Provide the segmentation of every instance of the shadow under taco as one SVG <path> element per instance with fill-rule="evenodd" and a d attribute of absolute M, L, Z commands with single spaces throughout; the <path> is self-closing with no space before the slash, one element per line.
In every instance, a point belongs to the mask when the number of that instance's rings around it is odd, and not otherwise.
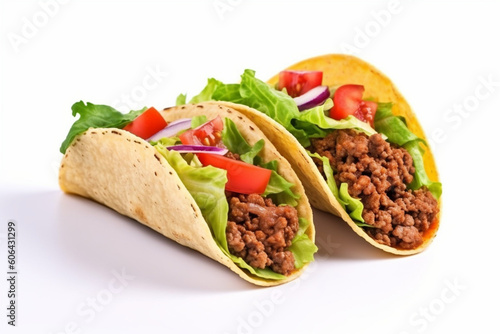
<path fill-rule="evenodd" d="M 198 101 L 213 100 L 238 110 L 258 125 L 265 134 L 289 162 L 303 183 L 312 206 L 339 216 L 360 236 L 372 245 L 387 252 L 400 255 L 408 255 L 420 252 L 430 244 L 436 234 L 439 224 L 441 187 L 435 163 L 423 131 L 409 105 L 391 81 L 373 66 L 353 56 L 331 54 L 304 60 L 281 72 L 266 83 L 256 78 L 254 70 L 246 70 L 237 84 L 225 84 L 210 78 L 204 90 L 192 99 Z M 185 100 L 185 96 L 180 95 L 178 102 Z"/>
<path fill-rule="evenodd" d="M 254 123 L 234 109 L 221 105 L 200 103 L 169 108 L 159 111 L 153 108 L 138 110 L 123 114 L 108 106 L 79 102 L 72 105 L 73 115 L 79 114 L 80 118 L 74 123 L 61 147 L 64 156 L 60 165 L 59 182 L 63 191 L 89 198 L 103 204 L 124 215 L 134 219 L 182 245 L 192 248 L 228 267 L 248 282 L 262 286 L 271 286 L 291 281 L 301 275 L 317 250 L 314 244 L 314 228 L 311 208 L 301 183 L 291 167 Z"/>

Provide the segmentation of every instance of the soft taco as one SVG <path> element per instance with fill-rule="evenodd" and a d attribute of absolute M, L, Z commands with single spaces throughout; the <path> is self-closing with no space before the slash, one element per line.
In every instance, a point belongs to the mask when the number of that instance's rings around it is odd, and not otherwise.
<path fill-rule="evenodd" d="M 436 234 L 439 224 L 441 185 L 433 157 L 425 141 L 425 135 L 409 105 L 390 80 L 371 65 L 353 56 L 334 54 L 304 60 L 281 72 L 266 83 L 256 78 L 254 70 L 246 70 L 237 84 L 226 84 L 211 78 L 202 92 L 193 98 L 198 101 L 213 100 L 238 110 L 258 125 L 265 134 L 289 162 L 303 183 L 312 206 L 339 216 L 359 235 L 372 245 L 387 252 L 400 255 L 408 255 L 420 252 L 428 246 Z M 186 99 L 185 95 L 179 95 L 178 103 Z"/>
<path fill-rule="evenodd" d="M 314 244 L 314 230 L 311 208 L 301 183 L 291 167 L 254 123 L 234 109 L 216 104 L 196 104 L 174 107 L 159 111 L 153 108 L 145 109 L 123 114 L 108 106 L 79 102 L 72 105 L 73 115 L 80 114 L 80 118 L 74 123 L 61 147 L 64 156 L 60 165 L 59 181 L 61 190 L 92 199 L 136 220 L 180 244 L 194 249 L 226 266 L 247 281 L 260 286 L 272 286 L 293 280 L 303 272 L 317 250 Z"/>

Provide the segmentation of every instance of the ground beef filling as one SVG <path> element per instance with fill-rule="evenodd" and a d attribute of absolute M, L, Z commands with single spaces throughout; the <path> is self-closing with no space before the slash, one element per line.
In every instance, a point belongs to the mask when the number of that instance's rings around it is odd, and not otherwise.
<path fill-rule="evenodd" d="M 264 198 L 258 194 L 245 195 L 234 193 L 227 193 L 229 208 L 229 213 L 226 233 L 229 249 L 231 253 L 242 258 L 252 267 L 263 269 L 269 267 L 275 272 L 288 276 L 295 269 L 293 253 L 287 250 L 298 230 L 299 226 L 298 214 L 296 209 L 288 205 L 276 206 L 270 198 Z"/>
<path fill-rule="evenodd" d="M 412 158 L 406 150 L 386 142 L 379 133 L 370 136 L 350 130 L 336 130 L 322 139 L 313 139 L 309 151 L 317 153 L 328 158 L 334 171 L 334 176 L 338 186 L 344 182 L 348 184 L 348 190 L 350 195 L 361 200 L 364 206 L 362 216 L 366 223 L 374 227 L 365 227 L 365 231 L 379 243 L 402 249 L 414 249 L 423 243 L 422 235 L 428 229 L 438 213 L 437 201 L 428 190 L 423 188 L 415 191 L 408 189 L 406 185 L 412 181 L 415 170 Z M 313 160 L 323 174 L 322 162 L 318 159 Z"/>

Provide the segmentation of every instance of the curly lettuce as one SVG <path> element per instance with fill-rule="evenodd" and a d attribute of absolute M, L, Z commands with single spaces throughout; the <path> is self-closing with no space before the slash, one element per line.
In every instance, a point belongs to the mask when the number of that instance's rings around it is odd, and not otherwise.
<path fill-rule="evenodd" d="M 89 102 L 86 105 L 82 100 L 72 105 L 72 115 L 76 116 L 78 113 L 81 117 L 74 122 L 60 148 L 60 152 L 64 154 L 69 146 L 76 136 L 84 132 L 90 128 L 122 128 L 129 123 L 146 110 L 146 108 L 131 111 L 126 114 L 122 113 L 110 106 L 104 105 L 95 105 Z"/>

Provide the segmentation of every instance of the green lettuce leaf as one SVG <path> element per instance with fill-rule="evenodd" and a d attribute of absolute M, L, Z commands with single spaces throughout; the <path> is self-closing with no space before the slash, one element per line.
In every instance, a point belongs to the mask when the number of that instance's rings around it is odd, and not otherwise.
<path fill-rule="evenodd" d="M 440 182 L 431 181 L 426 173 L 423 158 L 424 150 L 421 144 L 425 142 L 410 131 L 407 126 L 404 118 L 400 116 L 395 116 L 392 112 L 392 103 L 379 103 L 375 117 L 375 129 L 379 132 L 387 136 L 388 141 L 396 144 L 406 149 L 412 157 L 415 169 L 414 180 L 409 184 L 409 188 L 415 190 L 422 188 L 423 186 L 427 187 L 436 199 L 440 198 L 442 191 L 442 186 Z"/>
<path fill-rule="evenodd" d="M 419 189 L 424 186 L 431 192 L 436 199 L 439 199 L 442 193 L 442 184 L 439 182 L 431 181 L 428 176 L 425 170 L 423 158 L 423 149 L 420 140 L 416 140 L 407 143 L 402 146 L 409 152 L 413 159 L 413 163 L 415 168 L 415 172 L 413 181 L 409 184 L 409 188 L 415 190 Z"/>
<path fill-rule="evenodd" d="M 187 104 L 186 103 L 186 101 L 187 97 L 186 94 L 179 94 L 177 98 L 176 99 L 176 106 L 183 105 Z"/>
<path fill-rule="evenodd" d="M 185 160 L 179 152 L 173 150 L 171 151 L 161 144 L 158 144 L 154 146 L 158 152 L 162 154 L 175 171 L 198 205 L 212 232 L 215 240 L 221 249 L 228 250 L 226 235 L 226 230 L 228 211 L 228 203 L 225 194 L 225 185 L 227 182 L 227 174 L 225 170 L 219 169 L 211 166 L 201 167 L 193 167 Z"/>
<path fill-rule="evenodd" d="M 251 266 L 247 263 L 240 257 L 238 257 L 230 253 L 225 254 L 228 255 L 234 263 L 235 262 L 241 269 L 246 269 L 251 273 L 259 277 L 267 279 L 271 279 L 278 280 L 286 278 L 284 275 L 277 273 L 272 270 L 268 268 L 263 269 L 257 268 L 255 268 Z"/>
<path fill-rule="evenodd" d="M 198 116 L 194 116 L 191 120 L 191 128 L 196 128 L 201 125 L 206 123 L 207 122 L 207 118 L 205 115 L 202 115 Z"/>
<path fill-rule="evenodd" d="M 263 139 L 259 140 L 252 146 L 244 139 L 234 122 L 230 119 L 226 117 L 224 128 L 222 132 L 222 140 L 224 144 L 231 152 L 239 154 L 242 161 L 265 168 L 270 169 L 273 171 L 269 182 L 263 195 L 271 197 L 275 203 L 286 204 L 290 205 L 294 207 L 297 205 L 297 199 L 301 197 L 290 189 L 295 186 L 277 173 L 278 169 L 277 161 L 272 161 L 267 163 L 263 163 L 258 155 L 263 148 L 265 143 Z"/>
<path fill-rule="evenodd" d="M 377 107 L 377 111 L 375 115 L 375 129 L 379 132 L 387 136 L 388 141 L 397 145 L 402 146 L 410 141 L 421 140 L 421 139 L 411 132 L 407 127 L 405 118 L 401 116 L 395 116 L 392 112 L 392 103 L 378 103 Z"/>
<path fill-rule="evenodd" d="M 346 205 L 347 211 L 349 212 L 349 216 L 357 223 L 359 222 L 364 223 L 364 219 L 362 218 L 362 214 L 364 206 L 360 200 L 353 197 L 349 194 L 348 189 L 348 184 L 342 182 L 339 191 L 339 196 Z"/>
<path fill-rule="evenodd" d="M 242 104 L 247 100 L 243 98 L 240 93 L 240 89 L 241 85 L 239 84 L 224 84 L 221 82 L 219 82 L 212 96 L 207 98 L 207 102 L 209 100 L 225 101 Z"/>
<path fill-rule="evenodd" d="M 310 145 L 309 138 L 320 137 L 324 137 L 327 133 L 323 130 L 354 128 L 369 135 L 376 132 L 365 123 L 353 117 L 338 121 L 325 116 L 325 111 L 331 107 L 331 100 L 320 106 L 307 110 L 301 112 L 292 98 L 285 93 L 277 90 L 255 77 L 255 71 L 246 69 L 242 75 L 240 84 L 232 84 L 226 85 L 220 82 L 210 88 L 216 87 L 211 97 L 205 96 L 210 100 L 226 101 L 243 104 L 258 110 L 264 113 L 282 125 L 305 147 Z"/>
<path fill-rule="evenodd" d="M 322 161 L 323 167 L 324 176 L 326 177 L 326 181 L 329 188 L 332 193 L 339 202 L 344 209 L 347 204 L 339 195 L 339 190 L 335 181 L 333 168 L 332 168 L 328 158 L 324 156 L 322 156 L 317 153 L 312 153 L 309 151 L 307 151 L 310 157 L 319 159 Z"/>
<path fill-rule="evenodd" d="M 153 146 L 154 146 L 159 143 L 163 146 L 167 147 L 181 144 L 180 138 L 178 137 L 164 137 L 156 141 L 149 141 L 149 143 Z"/>
<path fill-rule="evenodd" d="M 239 131 L 235 123 L 229 118 L 225 118 L 224 123 L 224 127 L 221 134 L 223 143 L 227 147 L 229 151 L 240 155 L 240 158 L 245 162 L 251 164 L 255 164 L 254 160 L 265 145 L 263 140 L 258 141 L 253 147 L 247 143 Z"/>
<path fill-rule="evenodd" d="M 204 89 L 197 95 L 192 98 L 189 102 L 189 103 L 194 104 L 210 100 L 213 94 L 216 89 L 221 83 L 217 80 L 213 78 L 209 78 L 211 79 L 208 79 L 208 82 Z"/>
<path fill-rule="evenodd" d="M 364 219 L 362 218 L 362 214 L 364 206 L 360 200 L 352 197 L 348 192 L 348 187 L 347 183 L 342 183 L 339 189 L 334 178 L 334 172 L 332 167 L 328 158 L 320 155 L 317 153 L 312 153 L 308 151 L 309 156 L 316 158 L 321 160 L 323 165 L 323 172 L 326 179 L 327 184 L 330 190 L 342 207 L 349 215 L 358 226 L 363 226 L 372 227 L 372 226 L 364 223 Z"/>
<path fill-rule="evenodd" d="M 240 156 L 241 160 L 248 163 L 260 165 L 260 159 L 257 155 L 263 148 L 265 144 L 264 140 L 262 139 L 261 139 L 255 143 L 253 147 L 245 153 L 242 153 Z"/>
<path fill-rule="evenodd" d="M 72 115 L 76 116 L 78 113 L 81 117 L 74 122 L 69 131 L 66 138 L 61 145 L 60 152 L 64 154 L 69 146 L 76 136 L 84 132 L 90 128 L 122 128 L 129 123 L 146 110 L 146 107 L 139 110 L 131 111 L 125 115 L 112 107 L 104 105 L 95 105 L 89 102 L 86 105 L 82 100 L 72 105 Z"/>
<path fill-rule="evenodd" d="M 328 103 L 332 100 L 328 100 L 324 104 L 310 109 L 305 110 L 299 113 L 298 117 L 296 119 L 296 127 L 301 128 L 309 134 L 309 138 L 317 137 L 321 138 L 325 137 L 327 133 L 331 132 L 331 130 L 348 129 L 353 129 L 366 134 L 369 136 L 377 132 L 368 124 L 351 115 L 344 119 L 340 120 L 336 120 L 326 116 L 325 111 L 333 107 Z M 321 135 L 317 135 L 313 132 L 316 127 L 316 131 L 325 130 Z M 306 128 L 306 126 L 312 128 L 310 129 Z"/>
<path fill-rule="evenodd" d="M 309 225 L 309 222 L 303 218 L 299 218 L 299 230 L 297 234 L 292 241 L 292 245 L 287 249 L 294 254 L 295 264 L 295 268 L 301 268 L 305 264 L 314 261 L 313 254 L 318 250 L 317 246 L 313 243 L 305 233 L 305 232 Z"/>
<path fill-rule="evenodd" d="M 271 176 L 268 184 L 265 190 L 265 192 L 261 195 L 270 197 L 274 203 L 285 204 L 289 205 L 293 207 L 297 206 L 298 202 L 297 201 L 300 197 L 300 195 L 293 192 L 291 188 L 295 185 L 289 182 L 284 178 L 278 174 L 278 165 L 277 161 L 271 161 L 271 162 L 264 164 L 259 165 L 264 168 L 272 170 Z"/>

